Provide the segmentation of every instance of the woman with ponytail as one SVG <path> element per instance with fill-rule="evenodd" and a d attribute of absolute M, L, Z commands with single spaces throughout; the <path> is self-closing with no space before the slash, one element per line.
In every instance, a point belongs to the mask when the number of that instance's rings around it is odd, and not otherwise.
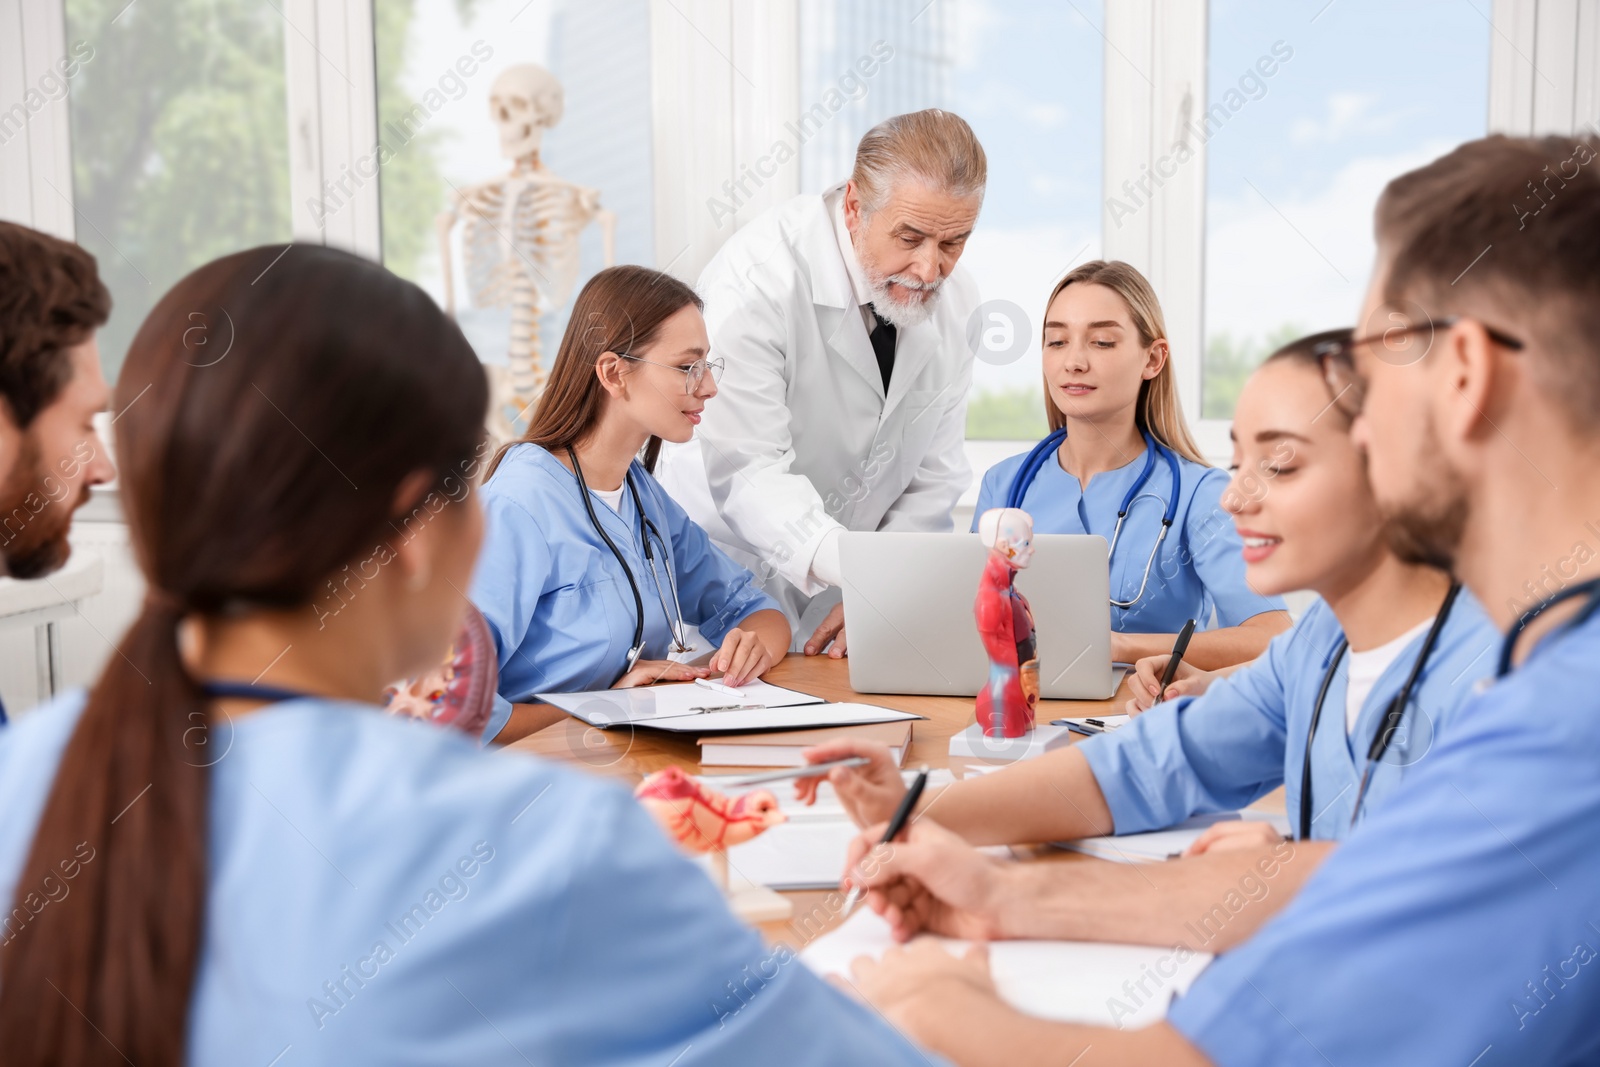
<path fill-rule="evenodd" d="M 1051 434 L 1031 451 L 996 464 L 983 478 L 974 518 L 995 507 L 1022 507 L 1033 516 L 1035 533 L 1102 535 L 1110 548 L 1112 659 L 1127 662 L 1169 651 L 1186 620 L 1194 619 L 1200 628 L 1189 645 L 1185 662 L 1210 670 L 1255 659 L 1290 621 L 1281 598 L 1258 595 L 1246 582 L 1242 543 L 1220 501 L 1229 476 L 1205 462 L 1190 434 L 1180 406 L 1161 307 L 1148 281 L 1125 261 L 1091 261 L 1075 268 L 1057 283 L 1047 303 L 1042 338 L 1045 407 Z"/>
<path fill-rule="evenodd" d="M 520 755 L 487 752 L 455 734 L 383 715 L 376 704 L 386 683 L 436 663 L 457 629 L 484 526 L 473 484 L 484 458 L 481 429 L 488 396 L 481 369 L 461 334 L 420 289 L 363 260 L 325 247 L 266 247 L 216 260 L 183 279 L 155 307 L 131 345 L 114 400 L 122 500 L 148 599 L 89 694 L 68 693 L 0 733 L 0 1058 L 9 1067 L 127 1063 L 156 1067 L 184 1064 L 920 1062 L 921 1057 L 880 1020 L 773 953 L 729 916 L 712 884 L 668 843 L 623 788 Z M 760 997 L 728 993 L 760 973 Z"/>

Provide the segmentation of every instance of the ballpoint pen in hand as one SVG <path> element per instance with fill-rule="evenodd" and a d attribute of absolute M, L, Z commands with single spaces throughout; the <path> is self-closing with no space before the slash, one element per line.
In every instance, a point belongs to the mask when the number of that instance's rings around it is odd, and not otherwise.
<path fill-rule="evenodd" d="M 1158 700 L 1164 700 L 1166 692 L 1174 680 L 1179 666 L 1194 632 L 1196 624 L 1194 619 L 1188 619 L 1178 634 L 1163 674 L 1160 687 L 1156 695 Z"/>
<path fill-rule="evenodd" d="M 889 844 L 904 830 L 926 785 L 928 777 L 928 769 L 924 766 L 906 792 L 889 823 L 880 845 Z M 840 919 L 847 918 L 858 903 L 864 892 L 858 882 L 853 884 L 846 898 Z"/>

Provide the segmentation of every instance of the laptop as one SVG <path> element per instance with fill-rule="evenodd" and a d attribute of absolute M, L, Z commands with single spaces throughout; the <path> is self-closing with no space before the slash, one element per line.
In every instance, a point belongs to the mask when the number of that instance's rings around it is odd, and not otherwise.
<path fill-rule="evenodd" d="M 974 533 L 844 532 L 839 541 L 851 687 L 858 692 L 972 697 L 987 683 L 989 663 L 977 632 L 973 608 L 988 549 Z M 1108 546 L 1098 535 L 1035 535 L 1031 564 L 1017 574 L 1016 587 L 1028 600 L 1034 616 L 1042 699 L 1103 699 L 1113 696 L 1123 673 L 1113 669 L 1110 654 Z"/>

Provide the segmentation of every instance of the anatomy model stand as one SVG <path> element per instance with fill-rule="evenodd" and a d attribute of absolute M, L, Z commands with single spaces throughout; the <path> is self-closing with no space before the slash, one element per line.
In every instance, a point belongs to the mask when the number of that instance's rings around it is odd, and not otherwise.
<path fill-rule="evenodd" d="M 1015 587 L 1016 574 L 1027 567 L 1033 555 L 1032 518 L 1022 509 L 1002 508 L 987 511 L 979 519 L 978 534 L 988 550 L 974 606 L 977 630 L 989 660 L 988 680 L 976 697 L 976 723 L 951 739 L 950 755 L 1011 760 L 1036 755 L 1065 740 L 1065 727 L 1035 727 L 1035 710 L 1039 697 L 1039 664 L 1032 612 L 1026 598 Z"/>
<path fill-rule="evenodd" d="M 513 163 L 508 174 L 454 193 L 451 207 L 437 219 L 446 313 L 455 314 L 450 234 L 458 219 L 464 219 L 461 240 L 465 275 L 473 308 L 510 308 L 511 325 L 506 367 L 489 366 L 492 394 L 489 430 L 505 442 L 517 437 L 508 410 L 526 414 L 542 392 L 546 375 L 539 339 L 539 316 L 566 305 L 578 277 L 581 231 L 596 218 L 603 229 L 605 267 L 615 262 L 615 215 L 600 208 L 600 192 L 552 176 L 538 155 L 544 132 L 559 123 L 565 105 L 562 84 L 540 65 L 520 64 L 503 70 L 491 87 L 490 110 L 499 132 L 501 154 Z"/>
<path fill-rule="evenodd" d="M 687 776 L 679 767 L 671 766 L 646 776 L 634 792 L 636 797 L 675 842 L 692 854 L 709 854 L 714 879 L 729 900 L 730 909 L 747 921 L 758 922 L 788 918 L 793 910 L 788 900 L 766 888 L 747 883 L 730 888 L 726 849 L 748 841 L 770 828 L 787 821 L 774 794 L 762 789 L 733 799 Z"/>

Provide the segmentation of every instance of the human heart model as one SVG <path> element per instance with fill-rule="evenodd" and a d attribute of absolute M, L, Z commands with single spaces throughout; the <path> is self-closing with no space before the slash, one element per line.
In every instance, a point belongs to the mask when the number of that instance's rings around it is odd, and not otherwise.
<path fill-rule="evenodd" d="M 976 697 L 976 721 L 985 736 L 992 738 L 1017 738 L 1033 731 L 1039 691 L 1037 650 L 1031 609 L 1025 597 L 1013 587 L 1017 571 L 1028 566 L 1033 552 L 1031 516 L 1021 509 L 1005 508 L 987 510 L 979 520 L 979 536 L 988 547 L 988 557 L 979 585 L 974 609 L 978 631 L 990 661 L 988 680 Z"/>
<path fill-rule="evenodd" d="M 736 912 L 751 922 L 787 918 L 791 910 L 787 900 L 760 886 L 746 886 L 730 892 L 728 873 L 727 848 L 746 842 L 787 820 L 774 794 L 762 789 L 733 799 L 689 777 L 678 767 L 672 766 L 644 777 L 634 795 L 673 840 L 690 853 L 710 855 L 713 877 Z"/>

